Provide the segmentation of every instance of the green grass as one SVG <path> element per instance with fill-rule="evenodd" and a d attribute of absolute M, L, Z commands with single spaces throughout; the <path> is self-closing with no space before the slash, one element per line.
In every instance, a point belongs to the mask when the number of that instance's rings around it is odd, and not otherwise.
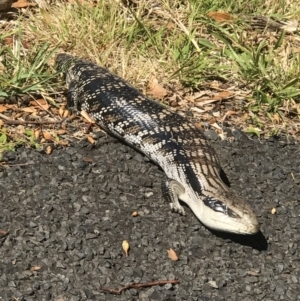
<path fill-rule="evenodd" d="M 7 36 L 13 36 L 14 41 L 12 46 L 4 46 L 0 51 L 0 56 L 3 58 L 1 67 L 3 72 L 0 76 L 0 96 L 3 97 L 10 98 L 16 96 L 21 96 L 27 94 L 41 94 L 46 91 L 48 92 L 53 91 L 54 78 L 58 76 L 50 67 L 48 64 L 49 59 L 51 58 L 56 50 L 55 45 L 51 45 L 48 43 L 39 44 L 31 47 L 29 51 L 25 49 L 22 43 L 22 32 L 20 28 L 17 32 L 10 32 L 3 34 L 0 38 L 2 44 Z"/>
<path fill-rule="evenodd" d="M 161 85 L 171 86 L 175 91 L 188 91 L 192 96 L 195 90 L 210 89 L 214 80 L 223 83 L 234 83 L 235 91 L 249 90 L 246 107 L 240 109 L 250 113 L 248 131 L 265 126 L 265 121 L 275 113 L 285 120 L 299 121 L 300 71 L 299 45 L 294 47 L 287 34 L 281 33 L 275 34 L 249 28 L 249 16 L 259 15 L 272 16 L 279 20 L 288 19 L 299 19 L 300 9 L 296 0 L 262 1 L 229 0 L 179 1 L 162 0 L 160 7 L 151 7 L 152 1 L 140 0 L 138 6 L 124 6 L 121 1 L 99 1 L 97 6 L 61 3 L 46 10 L 27 12 L 28 16 L 20 17 L 18 29 L 4 31 L 0 37 L 1 42 L 7 37 L 14 37 L 14 45 L 6 45 L 0 49 L 1 67 L 5 71 L 0 73 L 0 96 L 8 98 L 26 94 L 41 95 L 45 98 L 59 90 L 63 90 L 64 85 L 52 67 L 55 54 L 62 51 L 66 51 L 78 56 L 90 59 L 98 64 L 103 65 L 126 79 L 140 89 L 144 91 L 151 76 L 155 76 Z M 225 23 L 216 22 L 206 15 L 213 11 L 228 12 L 234 19 Z M 3 144 L 13 143 L 11 137 L 0 144 L 0 151 Z"/>

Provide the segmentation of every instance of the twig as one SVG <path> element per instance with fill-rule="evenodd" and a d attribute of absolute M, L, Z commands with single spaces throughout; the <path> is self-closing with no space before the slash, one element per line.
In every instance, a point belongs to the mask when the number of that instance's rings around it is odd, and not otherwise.
<path fill-rule="evenodd" d="M 44 108 L 37 100 L 34 96 L 30 94 L 30 97 L 38 104 L 40 108 L 47 112 L 49 114 L 54 117 L 54 114 L 49 110 Z M 42 93 L 43 98 L 46 99 L 46 98 Z"/>
<path fill-rule="evenodd" d="M 58 124 L 63 122 L 63 120 L 57 121 L 26 121 L 10 120 L 6 120 L 8 119 L 4 120 L 4 123 L 10 125 L 15 125 L 32 124 Z"/>
<path fill-rule="evenodd" d="M 3 114 L 0 113 L 0 118 L 4 119 L 4 123 L 6 124 L 13 125 L 33 124 L 58 124 L 63 122 L 65 120 L 63 119 L 56 121 L 24 121 L 14 120 L 8 117 Z"/>
<path fill-rule="evenodd" d="M 125 290 L 132 288 L 138 288 L 155 286 L 159 285 L 172 284 L 178 284 L 180 283 L 179 280 L 160 280 L 156 281 L 137 284 L 129 284 L 118 289 L 114 289 L 102 287 L 100 287 L 100 290 L 112 294 L 119 295 Z"/>
<path fill-rule="evenodd" d="M 3 114 L 0 113 L 0 117 L 6 120 L 11 120 L 11 119 Z"/>

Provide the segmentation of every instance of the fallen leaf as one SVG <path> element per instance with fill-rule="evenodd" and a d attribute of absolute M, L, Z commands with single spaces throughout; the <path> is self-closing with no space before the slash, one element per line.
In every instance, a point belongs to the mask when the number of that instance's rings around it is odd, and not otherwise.
<path fill-rule="evenodd" d="M 232 110 L 230 110 L 226 112 L 222 120 L 223 121 L 229 116 L 237 114 L 236 113 L 236 112 Z"/>
<path fill-rule="evenodd" d="M 195 125 L 195 127 L 199 129 L 202 129 L 203 128 L 202 125 L 203 127 L 202 123 L 198 122 L 193 124 Z"/>
<path fill-rule="evenodd" d="M 168 250 L 167 249 L 168 255 L 168 256 L 171 260 L 175 261 L 179 261 L 177 260 L 179 259 L 175 251 L 171 248 Z"/>
<path fill-rule="evenodd" d="M 28 107 L 20 109 L 24 112 L 31 113 L 37 112 L 36 111 L 35 107 Z"/>
<path fill-rule="evenodd" d="M 90 136 L 88 134 L 87 139 L 91 144 L 95 144 L 95 140 Z"/>
<path fill-rule="evenodd" d="M 18 0 L 17 2 L 13 3 L 12 3 L 11 7 L 16 8 L 22 8 L 31 6 L 35 6 L 38 4 L 34 3 L 28 2 L 25 0 Z"/>
<path fill-rule="evenodd" d="M 65 107 L 63 106 L 59 108 L 59 115 L 62 117 L 64 113 L 65 109 Z"/>
<path fill-rule="evenodd" d="M 7 38 L 3 38 L 5 39 L 3 40 L 5 45 L 9 46 L 13 45 L 13 38 L 11 37 L 5 37 Z"/>
<path fill-rule="evenodd" d="M 94 163 L 94 160 L 91 158 L 87 157 L 83 157 L 82 160 L 85 162 L 90 163 Z"/>
<path fill-rule="evenodd" d="M 66 133 L 66 130 L 64 129 L 60 129 L 55 132 L 57 135 L 62 135 Z"/>
<path fill-rule="evenodd" d="M 138 216 L 138 212 L 136 211 L 135 211 L 130 215 L 133 217 L 134 217 Z"/>
<path fill-rule="evenodd" d="M 161 99 L 165 96 L 167 95 L 168 91 L 160 85 L 159 86 L 158 81 L 157 79 L 153 77 L 151 81 L 149 82 L 148 87 L 148 91 L 153 97 Z"/>
<path fill-rule="evenodd" d="M 246 113 L 242 116 L 242 120 L 245 121 L 249 119 L 249 115 L 250 114 Z"/>
<path fill-rule="evenodd" d="M 42 266 L 32 266 L 30 269 L 31 272 L 38 271 L 42 269 Z"/>
<path fill-rule="evenodd" d="M 221 100 L 231 97 L 233 93 L 232 93 L 228 91 L 221 91 L 221 92 L 213 96 L 212 99 L 217 100 Z"/>
<path fill-rule="evenodd" d="M 128 257 L 129 245 L 128 241 L 126 240 L 125 239 L 122 243 L 122 247 L 124 252 L 125 252 L 125 256 Z"/>
<path fill-rule="evenodd" d="M 30 103 L 33 107 L 34 106 L 41 108 L 45 110 L 48 110 L 50 106 L 49 106 L 48 102 L 44 99 L 40 99 L 36 100 L 30 101 Z"/>
<path fill-rule="evenodd" d="M 80 113 L 88 122 L 94 124 L 95 122 L 89 115 L 85 110 L 82 110 Z"/>
<path fill-rule="evenodd" d="M 280 118 L 278 114 L 276 112 L 273 116 L 273 117 L 276 122 L 276 123 L 280 123 Z"/>
<path fill-rule="evenodd" d="M 41 131 L 40 130 L 36 130 L 34 133 L 35 139 L 38 139 L 40 137 Z"/>
<path fill-rule="evenodd" d="M 2 229 L 0 229 L 0 238 L 5 237 L 8 233 L 8 232 Z"/>
<path fill-rule="evenodd" d="M 222 131 L 222 128 L 216 123 L 211 123 L 210 125 L 220 131 Z"/>
<path fill-rule="evenodd" d="M 63 114 L 63 117 L 66 118 L 69 114 L 69 110 L 65 110 Z"/>
<path fill-rule="evenodd" d="M 56 143 L 63 146 L 69 146 L 69 141 L 65 140 L 61 140 L 57 142 Z"/>
<path fill-rule="evenodd" d="M 0 106 L 0 113 L 1 113 L 7 110 L 8 108 L 8 107 L 1 105 Z"/>
<path fill-rule="evenodd" d="M 212 117 L 214 118 L 212 118 L 209 120 L 209 124 L 213 124 L 217 122 L 216 118 Z"/>
<path fill-rule="evenodd" d="M 53 150 L 51 146 L 48 146 L 45 151 L 47 155 L 50 155 L 51 154 Z"/>
<path fill-rule="evenodd" d="M 224 12 L 223 12 L 214 11 L 210 12 L 206 15 L 218 22 L 222 22 L 232 20 L 234 19 L 233 16 L 228 13 Z"/>
<path fill-rule="evenodd" d="M 47 140 L 53 140 L 53 136 L 48 132 L 43 132 L 43 137 Z"/>

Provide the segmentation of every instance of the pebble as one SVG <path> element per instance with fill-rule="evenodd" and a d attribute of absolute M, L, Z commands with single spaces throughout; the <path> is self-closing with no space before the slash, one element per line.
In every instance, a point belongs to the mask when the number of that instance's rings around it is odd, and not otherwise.
<path fill-rule="evenodd" d="M 219 140 L 218 135 L 210 130 L 208 134 L 219 156 L 224 171 L 233 189 L 250 204 L 259 217 L 262 232 L 253 236 L 241 236 L 211 231 L 203 226 L 188 207 L 184 205 L 186 215 L 182 216 L 170 211 L 168 202 L 162 197 L 161 186 L 164 176 L 161 170 L 132 149 L 114 139 L 100 136 L 99 141 L 92 147 L 83 141 L 64 149 L 55 149 L 49 156 L 31 149 L 20 148 L 15 152 L 7 152 L 4 157 L 11 165 L 30 162 L 35 164 L 0 169 L 0 191 L 1 201 L 0 228 L 9 233 L 0 239 L 0 300 L 16 299 L 26 301 L 36 300 L 47 301 L 60 297 L 64 300 L 79 301 L 97 300 L 102 301 L 119 300 L 145 301 L 176 300 L 264 300 L 297 300 L 300 288 L 300 272 L 299 253 L 300 237 L 299 168 L 300 164 L 299 145 L 291 140 L 287 142 L 284 137 L 268 141 L 259 141 L 254 136 L 250 139 L 240 131 L 227 131 L 230 140 Z M 103 286 L 115 289 L 126 283 L 140 283 L 177 278 L 181 284 L 129 289 L 119 297 L 101 292 L 98 287 Z M 175 262 L 169 260 L 167 252 L 172 247 L 180 258 Z M 123 240 L 128 240 L 130 246 L 128 258 L 122 250 Z M 30 272 L 31 266 L 41 266 L 40 270 Z M 132 218 L 132 211 L 138 211 L 140 216 Z M 82 158 L 91 158 L 93 163 L 85 162 Z M 272 215 L 270 210 L 275 206 L 277 213 Z"/>

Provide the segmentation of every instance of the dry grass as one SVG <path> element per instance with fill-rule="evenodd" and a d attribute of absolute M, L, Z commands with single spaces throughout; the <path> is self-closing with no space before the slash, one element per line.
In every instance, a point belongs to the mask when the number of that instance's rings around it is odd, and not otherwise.
<path fill-rule="evenodd" d="M 268 121 L 272 130 L 283 129 L 287 123 L 299 123 L 300 109 L 299 105 L 300 89 L 299 63 L 300 57 L 299 38 L 297 32 L 289 35 L 260 29 L 253 29 L 250 25 L 251 16 L 264 15 L 278 19 L 300 20 L 300 9 L 296 0 L 277 1 L 213 0 L 200 1 L 196 0 L 184 1 L 177 0 L 149 1 L 144 0 L 136 1 L 100 1 L 95 6 L 93 1 L 84 1 L 68 3 L 56 1 L 56 5 L 50 5 L 47 9 L 24 11 L 18 22 L 7 26 L 0 37 L 2 41 L 12 37 L 14 42 L 5 46 L 0 52 L 3 73 L 0 77 L 0 96 L 10 97 L 17 94 L 42 94 L 46 99 L 63 86 L 53 68 L 54 53 L 65 51 L 84 58 L 90 59 L 100 65 L 105 66 L 126 79 L 141 90 L 145 91 L 148 83 L 154 77 L 178 98 L 177 106 L 183 108 L 200 107 L 201 117 L 208 120 L 214 115 L 193 96 L 204 89 L 208 98 L 223 90 L 230 90 L 242 104 L 236 117 L 232 117 L 232 123 L 245 124 L 244 128 L 264 130 Z M 208 13 L 215 11 L 227 12 L 229 18 L 226 22 L 220 22 L 208 17 Z M 221 114 L 221 118 L 226 112 L 226 104 Z M 241 113 L 246 113 L 246 118 L 241 119 Z M 274 114 L 280 118 L 274 121 Z"/>

